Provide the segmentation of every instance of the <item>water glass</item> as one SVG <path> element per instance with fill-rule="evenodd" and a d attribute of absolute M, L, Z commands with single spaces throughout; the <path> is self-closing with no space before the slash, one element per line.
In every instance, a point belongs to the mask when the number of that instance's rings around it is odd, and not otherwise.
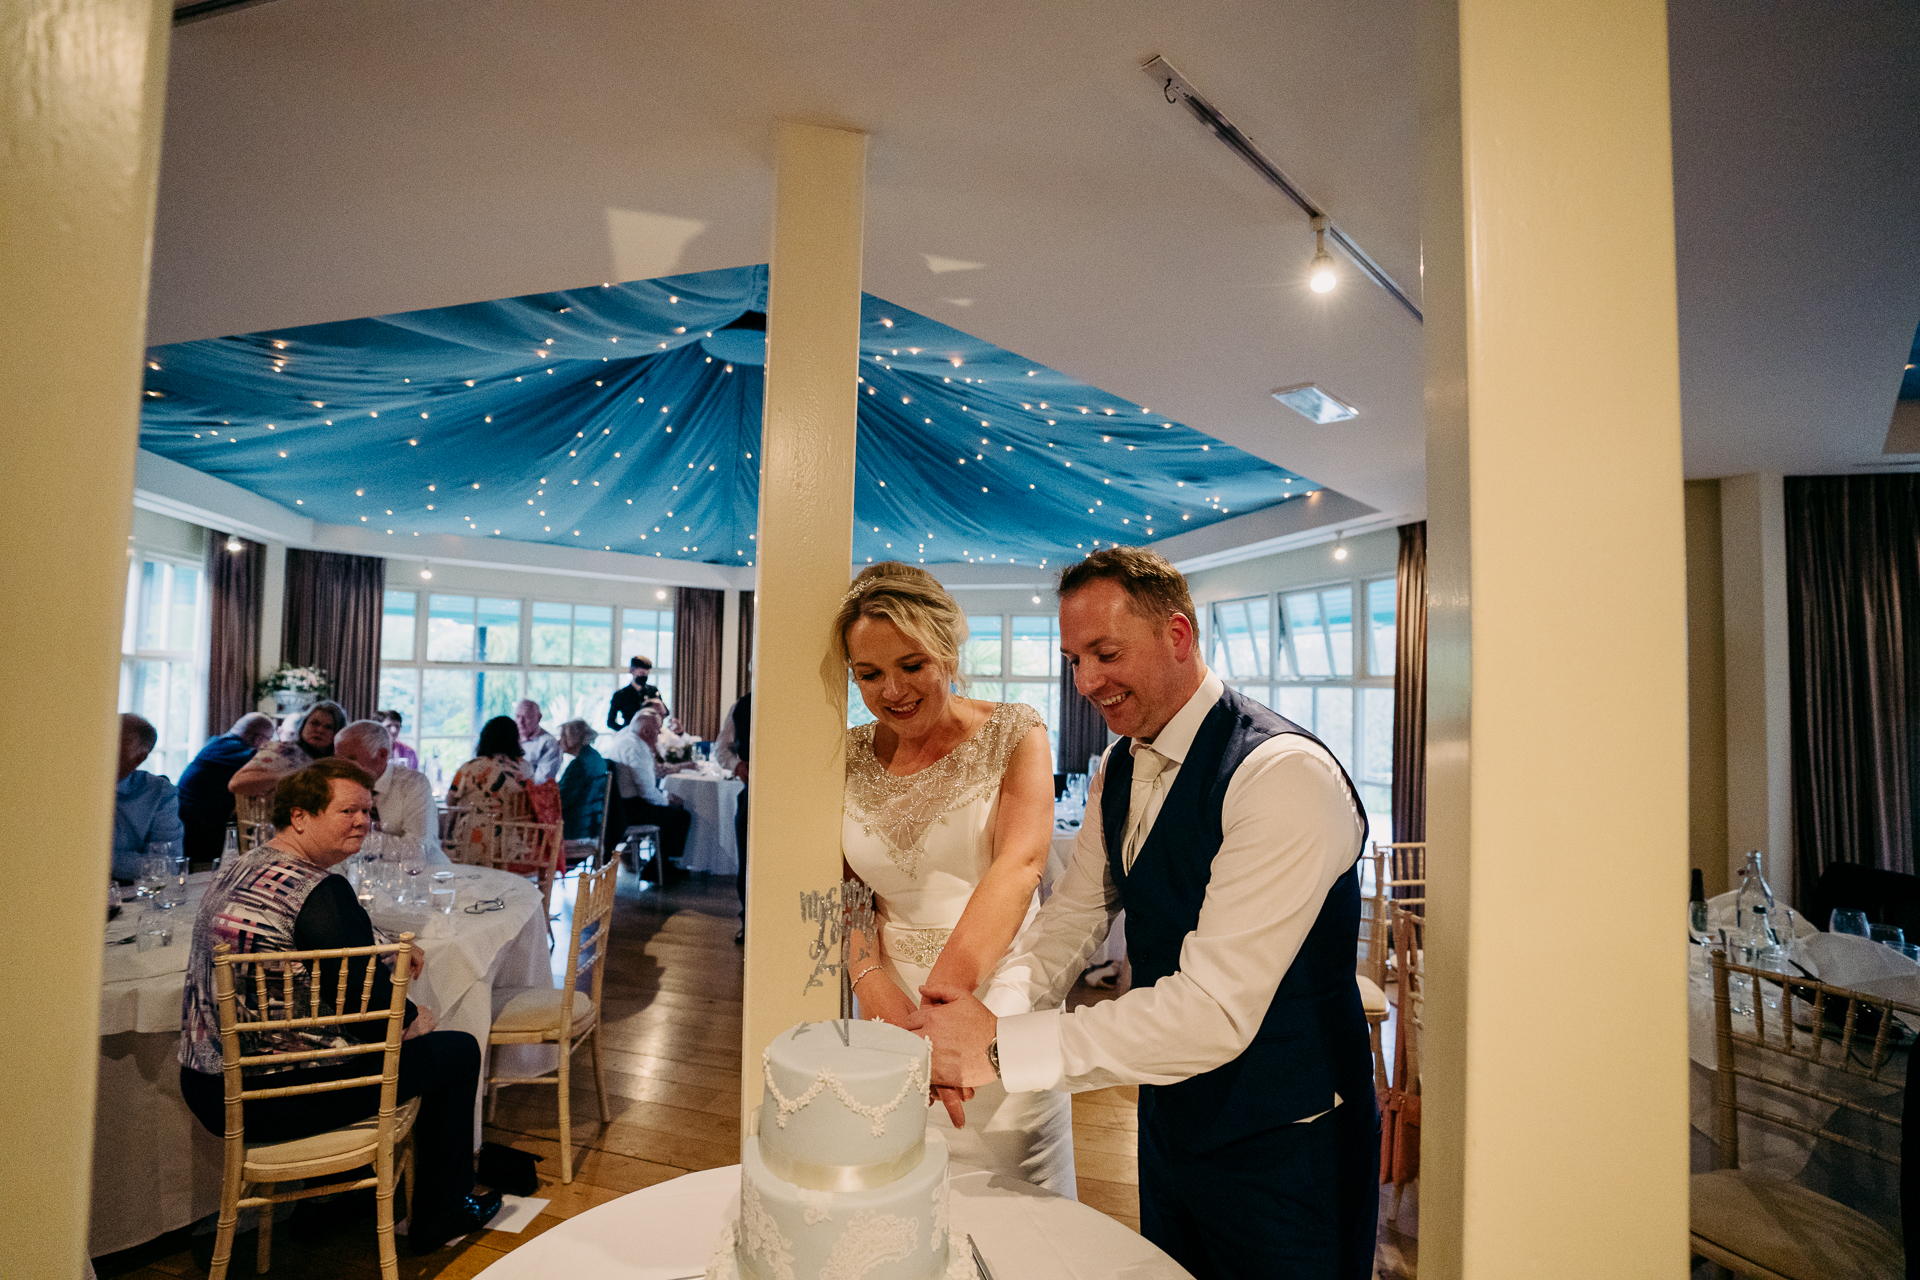
<path fill-rule="evenodd" d="M 1837 934 L 1843 934 L 1865 938 L 1871 937 L 1870 928 L 1866 914 L 1863 910 L 1835 909 L 1830 917 L 1830 932 Z"/>
<path fill-rule="evenodd" d="M 238 836 L 237 829 L 230 825 L 227 830 L 221 855 L 214 860 L 213 869 L 217 872 L 223 865 L 239 856 Z"/>
<path fill-rule="evenodd" d="M 172 944 L 174 928 L 173 912 L 170 907 L 156 904 L 148 907 L 141 918 L 136 939 L 136 950 L 143 953 Z"/>
<path fill-rule="evenodd" d="M 149 900 L 161 891 L 170 870 L 170 860 L 161 856 L 149 855 L 139 860 L 134 888 L 136 897 Z"/>
<path fill-rule="evenodd" d="M 431 889 L 431 908 L 434 915 L 450 920 L 456 908 L 457 898 L 457 890 L 450 884 L 435 883 Z"/>
<path fill-rule="evenodd" d="M 1872 940 L 1897 950 L 1905 944 L 1904 930 L 1899 926 L 1877 923 L 1869 925 L 1869 935 Z"/>

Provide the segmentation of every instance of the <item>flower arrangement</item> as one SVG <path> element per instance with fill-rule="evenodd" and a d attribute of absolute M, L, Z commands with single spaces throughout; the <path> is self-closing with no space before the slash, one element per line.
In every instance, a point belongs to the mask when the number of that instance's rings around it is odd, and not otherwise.
<path fill-rule="evenodd" d="M 326 697 L 331 691 L 331 678 L 323 669 L 316 666 L 296 667 L 283 663 L 275 672 L 261 680 L 256 689 L 256 698 L 263 698 L 280 692 L 304 696 L 310 702 Z"/>

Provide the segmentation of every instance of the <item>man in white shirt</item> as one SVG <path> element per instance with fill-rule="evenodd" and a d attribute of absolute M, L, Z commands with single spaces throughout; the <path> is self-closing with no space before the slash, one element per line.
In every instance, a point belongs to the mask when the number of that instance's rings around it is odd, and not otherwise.
<path fill-rule="evenodd" d="M 1179 573 L 1155 553 L 1120 547 L 1095 554 L 1061 575 L 1061 643 L 1079 688 L 1118 736 L 1090 789 L 1087 817 L 1060 885 L 997 973 L 984 1003 L 966 991 L 928 987 L 915 1025 L 933 1040 L 935 1084 L 973 1086 L 1000 1076 L 1010 1091 L 1138 1085 L 1142 1233 L 1197 1277 L 1370 1277 L 1377 1214 L 1378 1125 L 1366 1028 L 1352 969 L 1360 906 L 1355 864 L 1367 829 L 1357 793 L 1334 757 L 1307 732 L 1225 686 L 1202 662 L 1190 595 Z M 1122 908 L 1135 986 L 1120 999 L 1067 1012 L 1056 1007 Z"/>
<path fill-rule="evenodd" d="M 623 802 L 623 826 L 650 824 L 658 826 L 662 861 L 670 876 L 682 874 L 676 864 L 683 855 L 692 819 L 677 797 L 670 796 L 659 786 L 657 766 L 651 740 L 656 738 L 660 727 L 657 714 L 647 709 L 598 747 L 616 776 L 616 788 Z"/>
<path fill-rule="evenodd" d="M 440 845 L 438 830 L 438 813 L 427 776 L 392 759 L 390 732 L 381 720 L 359 720 L 350 724 L 335 737 L 334 752 L 359 766 L 374 780 L 374 812 L 384 833 L 420 843 L 422 861 L 429 864 L 445 864 L 449 862 Z"/>
<path fill-rule="evenodd" d="M 521 700 L 514 706 L 514 719 L 520 738 L 523 754 L 523 765 L 531 781 L 537 783 L 557 780 L 562 763 L 562 753 L 556 738 L 541 727 L 542 710 L 538 703 L 531 700 Z"/>

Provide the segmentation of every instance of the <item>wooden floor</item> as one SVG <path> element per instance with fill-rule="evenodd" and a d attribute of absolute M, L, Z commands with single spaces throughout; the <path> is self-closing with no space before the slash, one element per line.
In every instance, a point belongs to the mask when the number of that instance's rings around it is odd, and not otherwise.
<path fill-rule="evenodd" d="M 522 1234 L 481 1232 L 423 1259 L 401 1254 L 401 1276 L 455 1279 L 478 1274 L 501 1256 L 568 1218 L 629 1192 L 693 1171 L 738 1163 L 741 985 L 740 949 L 733 943 L 739 907 L 731 880 L 708 882 L 703 876 L 661 892 L 622 874 L 605 985 L 602 1036 L 610 1121 L 600 1122 L 587 1069 L 576 1075 L 572 1098 L 575 1181 L 561 1184 L 554 1088 L 522 1086 L 506 1090 L 485 1137 L 541 1156 L 539 1196 L 552 1202 Z M 1133 1088 L 1112 1088 L 1073 1097 L 1078 1198 L 1137 1230 L 1139 1209 Z M 275 1228 L 273 1275 L 284 1280 L 368 1280 L 379 1275 L 371 1217 L 295 1237 L 284 1223 Z M 213 1237 L 188 1228 L 132 1250 L 94 1260 L 100 1277 L 195 1277 L 205 1275 Z M 1384 1280 L 1414 1280 L 1412 1237 L 1388 1222 L 1389 1196 L 1382 1195 L 1380 1274 Z M 235 1244 L 233 1277 L 252 1275 L 253 1237 L 248 1233 Z M 1074 992 L 1075 1005 L 1113 997 L 1083 986 Z M 1401 1216 L 1409 1226 L 1418 1218 L 1411 1192 Z"/>

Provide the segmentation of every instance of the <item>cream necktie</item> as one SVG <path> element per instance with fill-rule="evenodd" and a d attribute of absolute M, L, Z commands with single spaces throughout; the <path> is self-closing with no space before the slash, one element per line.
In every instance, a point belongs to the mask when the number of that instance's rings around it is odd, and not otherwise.
<path fill-rule="evenodd" d="M 1162 772 L 1172 761 L 1148 746 L 1143 746 L 1134 756 L 1130 798 L 1128 834 L 1123 849 L 1123 869 L 1129 873 L 1150 827 L 1149 818 L 1150 801 L 1160 786 Z"/>

